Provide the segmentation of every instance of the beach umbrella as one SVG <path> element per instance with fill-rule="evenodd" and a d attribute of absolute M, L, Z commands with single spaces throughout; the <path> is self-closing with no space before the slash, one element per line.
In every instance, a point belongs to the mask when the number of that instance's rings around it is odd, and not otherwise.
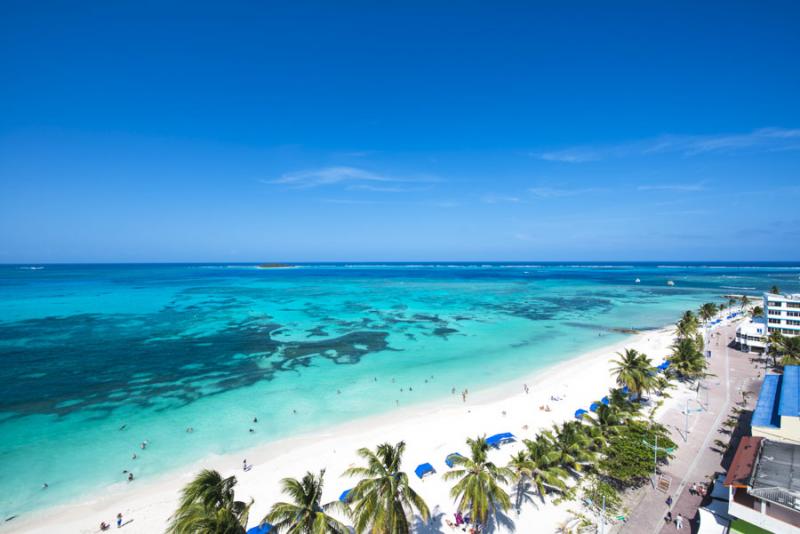
<path fill-rule="evenodd" d="M 339 501 L 346 503 L 350 492 L 352 491 L 352 488 L 344 491 L 342 493 L 339 498 Z"/>
<path fill-rule="evenodd" d="M 454 464 L 453 459 L 456 457 L 462 457 L 464 456 L 457 452 L 453 452 L 455 453 L 451 453 L 446 457 L 445 461 L 446 465 L 450 468 L 452 468 Z"/>
<path fill-rule="evenodd" d="M 502 433 L 493 435 L 486 439 L 487 444 L 493 447 L 496 447 L 501 444 L 516 440 L 513 434 L 508 432 Z"/>
<path fill-rule="evenodd" d="M 430 463 L 423 463 L 416 467 L 415 473 L 421 480 L 424 476 L 435 473 L 435 469 L 433 467 Z"/>
<path fill-rule="evenodd" d="M 605 405 L 609 405 L 610 401 L 608 397 L 609 396 L 604 396 L 601 400 L 601 402 Z"/>
<path fill-rule="evenodd" d="M 264 525 L 259 525 L 255 527 L 249 529 L 246 534 L 268 534 L 273 528 L 272 524 L 266 523 L 262 524 Z"/>
<path fill-rule="evenodd" d="M 583 409 L 577 409 L 575 413 L 575 418 L 580 420 L 582 419 L 584 414 L 588 413 L 587 410 Z"/>
<path fill-rule="evenodd" d="M 598 408 L 599 408 L 601 404 L 598 402 L 593 402 L 590 406 L 590 411 L 592 412 L 596 412 Z"/>

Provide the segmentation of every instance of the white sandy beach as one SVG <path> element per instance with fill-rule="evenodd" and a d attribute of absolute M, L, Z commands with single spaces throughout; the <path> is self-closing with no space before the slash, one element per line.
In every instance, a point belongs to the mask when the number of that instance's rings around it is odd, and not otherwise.
<path fill-rule="evenodd" d="M 326 469 L 325 501 L 333 500 L 356 483 L 339 475 L 358 460 L 354 452 L 360 447 L 373 447 L 379 443 L 405 440 L 407 447 L 403 467 L 412 480 L 412 485 L 426 500 L 434 517 L 432 524 L 419 532 L 451 532 L 442 519 L 452 517 L 455 507 L 448 493 L 452 483 L 445 483 L 439 475 L 448 469 L 443 461 L 450 452 L 460 451 L 466 454 L 465 438 L 511 431 L 518 439 L 533 438 L 538 431 L 554 423 L 572 419 L 575 411 L 604 396 L 613 384 L 609 360 L 622 348 L 633 348 L 645 353 L 658 365 L 669 352 L 675 330 L 669 328 L 632 336 L 616 344 L 579 356 L 551 368 L 487 390 L 471 392 L 463 404 L 460 395 L 355 421 L 302 436 L 270 443 L 233 455 L 211 456 L 198 463 L 166 474 L 158 480 L 121 484 L 105 489 L 93 498 L 24 515 L 0 526 L 0 532 L 82 533 L 99 532 L 100 521 L 112 523 L 119 511 L 129 523 L 120 530 L 129 534 L 162 532 L 177 503 L 180 490 L 201 467 L 219 470 L 224 476 L 237 475 L 237 499 L 244 500 L 254 499 L 249 526 L 255 526 L 275 501 L 282 500 L 279 484 L 281 478 L 289 476 L 298 478 L 308 470 Z M 525 504 L 519 516 L 510 511 L 517 532 L 553 532 L 556 524 L 567 516 L 569 508 L 577 509 L 575 502 L 556 506 L 549 502 L 542 504 Z M 490 456 L 496 463 L 505 464 L 512 453 L 523 446 L 519 441 L 491 451 Z M 415 466 L 428 461 L 439 472 L 420 481 L 413 473 Z M 246 473 L 241 467 L 244 457 L 254 467 Z M 551 395 L 564 395 L 564 400 L 553 402 Z M 544 404 L 550 405 L 550 413 L 538 409 Z M 522 390 L 525 383 L 531 388 L 528 395 Z"/>

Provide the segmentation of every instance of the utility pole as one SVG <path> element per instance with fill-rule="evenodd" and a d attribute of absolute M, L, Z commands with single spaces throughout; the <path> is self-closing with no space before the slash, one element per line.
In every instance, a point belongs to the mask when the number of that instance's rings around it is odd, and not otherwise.
<path fill-rule="evenodd" d="M 658 440 L 658 435 L 656 432 L 655 436 L 654 457 L 654 471 L 653 482 L 654 488 L 656 487 L 657 473 L 657 462 Z"/>
<path fill-rule="evenodd" d="M 688 397 L 686 401 L 685 418 L 685 425 L 683 439 L 684 437 L 684 442 L 688 442 L 688 434 L 689 412 L 689 400 Z"/>
<path fill-rule="evenodd" d="M 601 527 L 600 534 L 604 534 L 605 532 L 605 499 L 606 501 L 605 495 L 603 495 L 602 500 L 601 522 Z"/>

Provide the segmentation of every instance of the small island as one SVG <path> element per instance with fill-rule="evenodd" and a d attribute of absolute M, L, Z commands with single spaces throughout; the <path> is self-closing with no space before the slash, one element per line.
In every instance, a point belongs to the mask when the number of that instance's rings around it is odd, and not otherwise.
<path fill-rule="evenodd" d="M 257 266 L 257 268 L 262 269 L 288 268 L 293 267 L 293 265 L 282 263 L 262 263 Z"/>

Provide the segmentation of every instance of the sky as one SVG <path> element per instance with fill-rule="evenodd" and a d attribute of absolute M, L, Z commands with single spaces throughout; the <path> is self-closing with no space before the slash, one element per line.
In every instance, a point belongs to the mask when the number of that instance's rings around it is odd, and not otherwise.
<path fill-rule="evenodd" d="M 25 1 L 0 2 L 0 263 L 73 262 L 426 261 L 621 261 L 800 260 L 800 4 L 796 2 L 565 1 L 541 2 L 273 2 Z"/>

